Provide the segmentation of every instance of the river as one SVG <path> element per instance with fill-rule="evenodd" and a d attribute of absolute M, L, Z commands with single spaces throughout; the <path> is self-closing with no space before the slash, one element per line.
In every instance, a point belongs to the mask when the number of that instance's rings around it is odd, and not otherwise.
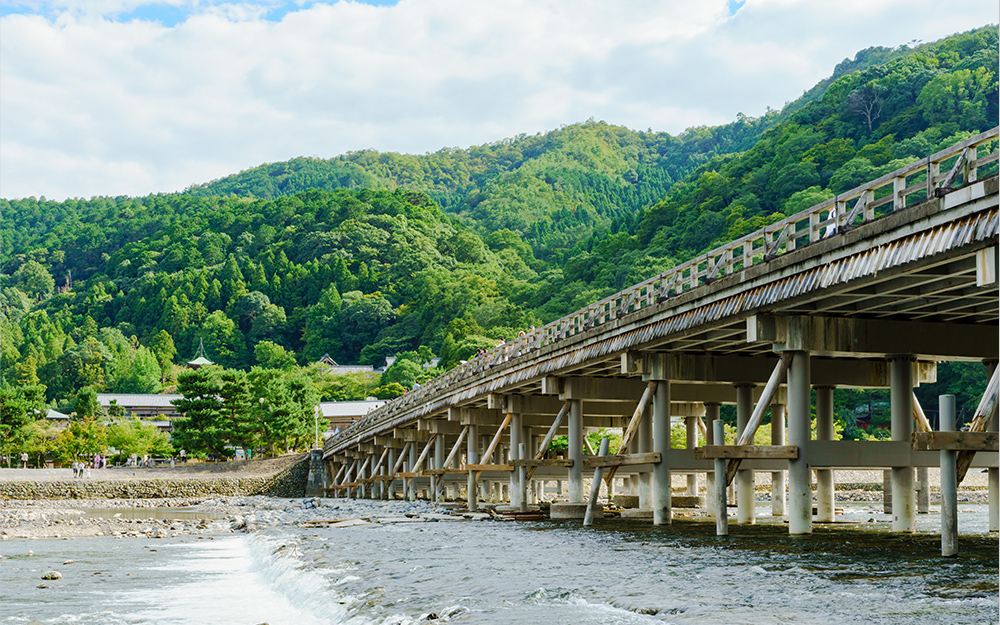
<path fill-rule="evenodd" d="M 315 530 L 286 525 L 257 532 L 158 540 L 140 539 L 10 540 L 0 543 L 0 624 L 145 624 L 268 625 L 456 623 L 471 624 L 540 623 L 546 625 L 661 623 L 710 625 L 867 623 L 893 625 L 998 623 L 998 537 L 981 532 L 986 506 L 970 506 L 962 520 L 979 533 L 962 535 L 960 558 L 941 559 L 935 517 L 923 515 L 917 535 L 886 533 L 884 523 L 864 523 L 871 509 L 859 506 L 847 511 L 862 521 L 855 525 L 816 526 L 811 536 L 791 537 L 783 524 L 731 525 L 730 537 L 715 537 L 713 523 L 678 519 L 668 528 L 611 519 L 589 529 L 572 522 L 462 522 L 406 523 Z M 60 570 L 62 580 L 41 582 L 43 571 Z"/>

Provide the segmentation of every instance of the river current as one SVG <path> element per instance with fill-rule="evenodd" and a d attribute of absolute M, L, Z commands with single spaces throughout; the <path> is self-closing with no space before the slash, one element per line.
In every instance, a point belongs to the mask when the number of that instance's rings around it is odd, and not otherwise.
<path fill-rule="evenodd" d="M 481 624 L 538 623 L 546 625 L 671 623 L 680 624 L 817 624 L 864 623 L 897 625 L 998 623 L 998 550 L 996 534 L 962 535 L 960 558 L 941 559 L 938 534 L 897 535 L 863 525 L 816 526 L 811 536 L 791 537 L 784 525 L 730 526 L 730 537 L 715 537 L 713 523 L 679 519 L 667 528 L 611 519 L 588 529 L 575 522 L 454 522 L 375 524 L 355 527 L 310 529 L 285 526 L 253 533 L 155 540 L 139 539 L 10 540 L 0 543 L 0 624 L 140 624 L 273 625 L 455 623 Z M 61 581 L 41 582 L 42 573 L 55 568 L 63 574 Z"/>

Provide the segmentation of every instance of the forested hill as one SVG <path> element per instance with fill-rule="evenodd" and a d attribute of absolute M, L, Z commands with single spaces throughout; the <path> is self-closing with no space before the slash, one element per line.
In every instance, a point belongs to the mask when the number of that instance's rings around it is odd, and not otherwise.
<path fill-rule="evenodd" d="M 642 207 L 658 201 L 673 184 L 715 155 L 745 150 L 755 143 L 762 130 L 774 124 L 775 112 L 760 119 L 745 118 L 722 127 L 693 129 L 679 137 L 657 132 L 639 132 L 601 122 L 590 121 L 531 136 L 522 136 L 467 149 L 447 149 L 424 155 L 408 155 L 367 150 L 349 153 L 332 159 L 302 158 L 261 166 L 187 191 L 202 197 L 233 194 L 243 197 L 276 198 L 311 188 L 331 190 L 342 188 L 406 189 L 424 192 L 483 235 L 506 228 L 525 238 L 537 258 L 559 262 L 567 250 L 596 231 L 612 227 L 616 230 Z"/>
<path fill-rule="evenodd" d="M 49 400 L 69 400 L 83 388 L 124 392 L 152 392 L 170 383 L 171 364 L 189 361 L 201 340 L 212 359 L 228 367 L 287 366 L 312 362 L 327 352 L 340 363 L 378 363 L 386 356 L 409 350 L 438 354 L 446 365 L 531 325 L 550 321 L 696 254 L 998 124 L 998 30 L 990 26 L 909 50 L 875 50 L 839 69 L 844 74 L 778 113 L 713 129 L 695 129 L 678 138 L 591 122 L 477 148 L 417 156 L 360 152 L 328 161 L 307 159 L 267 166 L 179 194 L 51 202 L 43 199 L 0 200 L 0 347 L 0 385 L 45 383 Z M 310 179 L 320 188 L 296 191 Z"/>

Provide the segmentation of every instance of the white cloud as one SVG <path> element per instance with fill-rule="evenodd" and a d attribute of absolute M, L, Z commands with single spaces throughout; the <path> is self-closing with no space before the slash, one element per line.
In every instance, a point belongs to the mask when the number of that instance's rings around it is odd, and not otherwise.
<path fill-rule="evenodd" d="M 421 153 L 447 146 L 462 147 L 545 130 L 592 117 L 631 127 L 679 132 L 692 125 L 725 123 L 741 112 L 755 116 L 794 98 L 831 72 L 834 65 L 864 47 L 933 39 L 995 21 L 995 3 L 979 0 L 945 8 L 929 0 L 856 0 L 840 1 L 750 0 L 731 18 L 726 0 L 693 3 L 686 0 L 614 3 L 591 0 L 472 2 L 465 0 L 405 0 L 388 8 L 348 2 L 295 5 L 278 21 L 266 19 L 266 10 L 283 3 L 173 2 L 189 12 L 174 26 L 119 15 L 143 8 L 139 0 L 104 0 L 96 2 L 40 3 L 33 13 L 0 17 L 0 191 L 3 197 L 117 195 L 176 190 L 259 164 L 303 155 L 330 156 L 361 148 Z"/>

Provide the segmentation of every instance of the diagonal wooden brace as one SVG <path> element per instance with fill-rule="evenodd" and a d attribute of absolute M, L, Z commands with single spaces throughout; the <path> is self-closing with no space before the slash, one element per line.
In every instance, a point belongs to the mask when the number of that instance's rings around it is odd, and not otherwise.
<path fill-rule="evenodd" d="M 643 393 L 623 436 L 622 443 L 618 451 L 619 455 L 627 453 L 628 448 L 636 434 L 647 405 L 654 395 L 657 385 L 657 381 L 650 381 Z M 607 484 L 610 485 L 617 471 L 617 467 L 612 467 L 604 478 Z"/>
<path fill-rule="evenodd" d="M 534 459 L 541 460 L 548 449 L 566 414 L 568 413 L 571 401 L 567 400 L 561 408 L 540 445 Z M 526 480 L 530 480 L 537 469 L 537 466 L 529 466 L 526 475 Z"/>
<path fill-rule="evenodd" d="M 737 445 L 747 445 L 752 443 L 756 431 L 760 424 L 764 414 L 780 384 L 784 380 L 788 368 L 792 361 L 793 352 L 784 352 L 781 359 L 774 369 L 746 426 L 738 438 Z M 730 459 L 727 465 L 726 472 L 726 480 L 727 486 L 731 484 L 737 473 L 741 460 L 737 459 Z M 718 445 L 723 441 L 714 441 Z"/>
<path fill-rule="evenodd" d="M 1000 390 L 1000 366 L 994 372 L 988 383 L 982 399 L 977 409 L 969 429 L 970 432 L 985 432 L 992 418 L 996 418 L 998 403 L 998 390 Z M 959 484 L 963 481 L 971 465 L 975 451 L 959 451 L 957 462 L 957 480 Z"/>

